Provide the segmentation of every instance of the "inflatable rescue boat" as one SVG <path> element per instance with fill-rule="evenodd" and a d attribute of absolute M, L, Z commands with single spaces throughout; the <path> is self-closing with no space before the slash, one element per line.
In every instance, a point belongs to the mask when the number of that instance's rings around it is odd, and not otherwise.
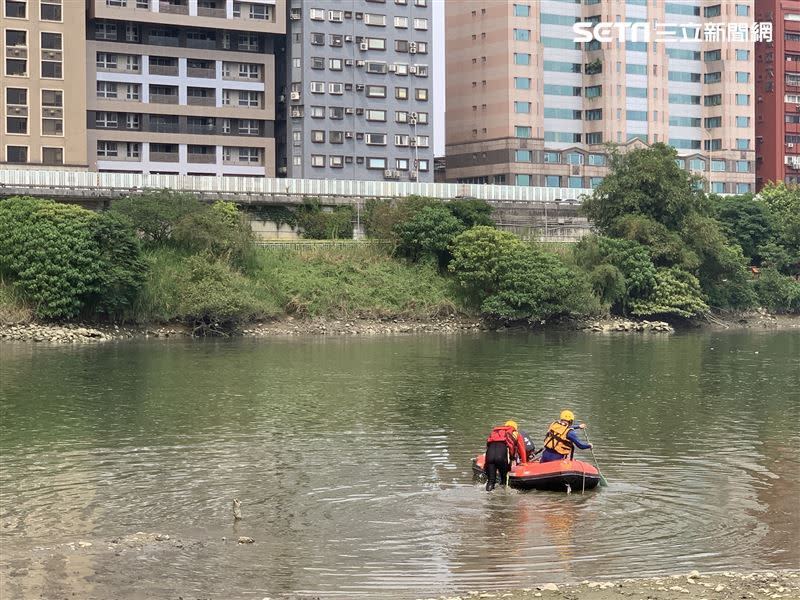
<path fill-rule="evenodd" d="M 592 465 L 583 461 L 568 459 L 543 463 L 538 462 L 530 462 L 512 466 L 508 482 L 510 487 L 525 490 L 573 491 L 578 492 L 595 488 L 600 483 L 600 472 Z M 484 463 L 486 455 L 482 454 L 473 460 L 473 472 L 477 478 L 485 478 Z"/>

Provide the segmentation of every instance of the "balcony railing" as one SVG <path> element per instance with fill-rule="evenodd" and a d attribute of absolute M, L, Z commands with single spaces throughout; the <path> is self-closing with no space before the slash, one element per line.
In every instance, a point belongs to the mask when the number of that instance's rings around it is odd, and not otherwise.
<path fill-rule="evenodd" d="M 159 2 L 159 12 L 163 13 L 172 14 L 189 14 L 188 5 L 180 4 L 174 4 L 167 2 Z"/>
<path fill-rule="evenodd" d="M 214 79 L 216 76 L 216 68 L 187 67 L 187 76 L 190 77 L 205 78 Z"/>
<path fill-rule="evenodd" d="M 197 163 L 212 164 L 216 162 L 216 153 L 188 153 L 188 162 L 193 163 Z"/>
<path fill-rule="evenodd" d="M 216 134 L 216 129 L 215 125 L 199 125 L 187 124 L 186 129 L 187 134 L 211 135 Z"/>
<path fill-rule="evenodd" d="M 178 162 L 179 158 L 179 154 L 176 152 L 156 152 L 150 151 L 150 160 L 153 162 Z"/>
<path fill-rule="evenodd" d="M 216 41 L 212 39 L 204 39 L 186 38 L 186 48 L 205 49 L 216 49 Z"/>
<path fill-rule="evenodd" d="M 178 76 L 178 65 L 165 65 L 149 64 L 149 72 L 151 75 Z"/>
<path fill-rule="evenodd" d="M 187 104 L 195 106 L 216 106 L 216 100 L 214 96 L 187 96 Z"/>
<path fill-rule="evenodd" d="M 173 94 L 169 95 L 163 94 L 151 93 L 149 97 L 150 103 L 167 104 L 178 104 L 178 94 Z"/>
<path fill-rule="evenodd" d="M 179 38 L 172 36 L 154 35 L 152 34 L 147 36 L 147 43 L 152 45 L 167 46 L 175 47 L 179 46 Z"/>
<path fill-rule="evenodd" d="M 197 11 L 198 16 L 203 16 L 219 18 L 226 18 L 226 8 L 216 8 L 202 7 L 198 6 Z"/>
<path fill-rule="evenodd" d="M 179 133 L 179 124 L 177 123 L 159 122 L 151 121 L 148 126 L 147 131 L 158 133 Z"/>

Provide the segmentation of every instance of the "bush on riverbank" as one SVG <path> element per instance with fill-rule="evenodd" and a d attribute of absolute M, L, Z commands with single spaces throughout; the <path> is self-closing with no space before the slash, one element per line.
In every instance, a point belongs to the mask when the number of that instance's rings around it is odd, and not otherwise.
<path fill-rule="evenodd" d="M 119 216 L 93 212 L 76 206 L 28 197 L 9 198 L 0 203 L 0 275 L 13 286 L 18 298 L 25 302 L 38 318 L 71 318 L 85 309 L 97 314 L 114 316 L 129 308 L 139 291 L 144 280 L 145 266 L 141 259 L 140 244 L 128 222 Z"/>

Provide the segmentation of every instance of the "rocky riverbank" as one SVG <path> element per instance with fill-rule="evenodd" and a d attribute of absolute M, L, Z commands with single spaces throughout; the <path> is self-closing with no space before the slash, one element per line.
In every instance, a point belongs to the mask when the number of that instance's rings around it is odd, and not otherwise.
<path fill-rule="evenodd" d="M 506 324 L 490 323 L 477 317 L 452 315 L 420 319 L 402 317 L 337 319 L 333 318 L 296 318 L 288 316 L 278 320 L 246 324 L 236 335 L 253 337 L 288 336 L 360 336 L 422 334 L 453 334 L 484 331 L 505 332 L 531 330 L 579 331 L 600 334 L 651 334 L 666 335 L 675 333 L 676 328 L 668 322 L 617 318 L 573 320 L 567 319 L 543 323 L 526 323 Z M 0 342 L 26 342 L 50 344 L 83 344 L 129 339 L 162 339 L 192 336 L 191 328 L 176 323 L 141 326 L 126 326 L 90 323 L 66 323 L 62 324 L 29 322 L 25 323 L 0 324 Z M 772 315 L 763 311 L 751 313 L 723 317 L 714 316 L 704 320 L 683 324 L 681 328 L 721 330 L 736 329 L 800 329 L 800 315 Z"/>
<path fill-rule="evenodd" d="M 562 585 L 550 583 L 515 591 L 496 591 L 486 592 L 472 591 L 467 594 L 431 598 L 426 600 L 468 600 L 490 598 L 513 600 L 531 600 L 536 597 L 545 600 L 620 600 L 624 599 L 661 600 L 708 600 L 777 599 L 800 600 L 800 570 L 779 570 L 750 573 L 728 572 L 713 574 L 700 574 L 697 570 L 687 574 L 639 579 L 627 579 L 611 581 L 599 580 L 586 580 L 578 584 Z"/>

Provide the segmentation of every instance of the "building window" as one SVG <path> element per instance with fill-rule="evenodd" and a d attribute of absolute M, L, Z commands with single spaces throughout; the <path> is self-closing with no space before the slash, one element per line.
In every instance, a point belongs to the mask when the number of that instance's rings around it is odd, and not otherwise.
<path fill-rule="evenodd" d="M 750 104 L 750 95 L 746 94 L 736 94 L 736 104 L 740 106 L 749 106 Z"/>
<path fill-rule="evenodd" d="M 513 13 L 515 17 L 530 17 L 530 5 L 518 4 L 513 4 Z"/>
<path fill-rule="evenodd" d="M 514 103 L 514 109 L 515 113 L 522 114 L 526 114 L 530 113 L 532 102 L 516 101 Z"/>
<path fill-rule="evenodd" d="M 97 97 L 99 98 L 114 99 L 118 97 L 117 82 L 97 81 L 96 85 Z"/>
<path fill-rule="evenodd" d="M 409 159 L 401 158 L 395 159 L 395 169 L 402 171 L 409 171 Z"/>
<path fill-rule="evenodd" d="M 98 157 L 118 157 L 118 151 L 117 142 L 107 141 L 97 141 L 97 153 L 96 151 Z"/>
<path fill-rule="evenodd" d="M 47 21 L 60 22 L 63 20 L 62 13 L 62 0 L 40 0 L 40 20 Z"/>
<path fill-rule="evenodd" d="M 23 58 L 9 58 L 16 55 L 23 56 L 27 56 L 27 31 L 13 30 L 9 29 L 5 31 L 6 56 L 5 67 L 7 76 L 26 76 L 28 73 L 27 59 Z"/>
<path fill-rule="evenodd" d="M 386 24 L 386 16 L 379 14 L 364 13 L 363 17 L 363 21 L 365 25 L 372 26 L 377 26 L 384 27 Z"/>
<path fill-rule="evenodd" d="M 367 48 L 373 50 L 386 50 L 386 39 L 382 38 L 366 38 Z"/>
<path fill-rule="evenodd" d="M 579 176 L 569 176 L 568 179 L 568 188 L 583 188 L 583 178 Z"/>
<path fill-rule="evenodd" d="M 532 134 L 532 127 L 528 126 L 515 126 L 515 137 L 518 138 L 527 139 L 531 138 Z"/>
<path fill-rule="evenodd" d="M 365 111 L 366 120 L 371 121 L 381 121 L 386 122 L 386 110 L 380 110 L 370 109 Z"/>
<path fill-rule="evenodd" d="M 397 28 L 408 28 L 409 22 L 408 17 L 403 17 L 398 16 L 394 17 L 394 26 Z"/>
<path fill-rule="evenodd" d="M 388 69 L 387 64 L 383 62 L 371 62 L 366 63 L 366 71 L 369 73 L 379 74 L 383 74 L 387 73 Z"/>
<path fill-rule="evenodd" d="M 519 41 L 530 41 L 531 30 L 527 29 L 516 29 L 516 27 L 513 31 L 514 36 L 514 40 Z"/>
<path fill-rule="evenodd" d="M 344 164 L 344 157 L 341 155 L 329 155 L 329 166 L 332 168 L 343 168 Z"/>
<path fill-rule="evenodd" d="M 118 114 L 113 112 L 107 112 L 101 111 L 96 113 L 95 120 L 95 126 L 98 128 L 118 128 Z"/>
<path fill-rule="evenodd" d="M 395 98 L 398 99 L 403 100 L 407 100 L 408 98 L 408 88 L 406 87 L 396 87 L 395 90 Z"/>
<path fill-rule="evenodd" d="M 344 107 L 329 107 L 329 118 L 333 120 L 344 120 Z"/>
<path fill-rule="evenodd" d="M 310 35 L 310 42 L 312 45 L 325 46 L 325 34 L 321 33 L 316 33 L 312 32 Z"/>
<path fill-rule="evenodd" d="M 519 65 L 526 66 L 531 64 L 531 54 L 525 53 L 513 53 L 513 61 L 515 65 Z"/>
<path fill-rule="evenodd" d="M 334 144 L 344 144 L 344 131 L 331 131 L 327 133 L 329 138 L 329 143 Z"/>
<path fill-rule="evenodd" d="M 742 116 L 737 116 L 736 119 L 736 126 L 740 128 L 745 128 L 750 126 L 750 117 Z"/>
<path fill-rule="evenodd" d="M 379 145 L 386 146 L 386 134 L 382 133 L 366 133 L 365 136 L 365 143 L 368 145 Z"/>
<path fill-rule="evenodd" d="M 42 163 L 45 165 L 63 165 L 63 148 L 57 147 L 42 147 Z"/>
<path fill-rule="evenodd" d="M 394 145 L 397 147 L 408 147 L 410 144 L 410 136 L 405 134 L 395 134 L 394 139 Z"/>
<path fill-rule="evenodd" d="M 6 18 L 10 18 L 27 19 L 27 2 L 24 0 L 5 0 L 5 11 L 4 13 Z"/>
<path fill-rule="evenodd" d="M 325 21 L 325 10 L 318 8 L 309 8 L 309 18 L 312 20 L 321 21 Z"/>
<path fill-rule="evenodd" d="M 545 187 L 561 187 L 561 177 L 557 175 L 545 175 Z"/>
<path fill-rule="evenodd" d="M 328 85 L 328 92 L 333 95 L 342 95 L 344 90 L 344 84 L 339 82 L 330 82 Z"/>
<path fill-rule="evenodd" d="M 527 174 L 515 174 L 515 185 L 520 186 L 531 186 L 531 175 Z"/>
<path fill-rule="evenodd" d="M 736 4 L 735 8 L 735 12 L 736 16 L 749 16 L 750 12 L 750 7 L 747 5 Z"/>
<path fill-rule="evenodd" d="M 6 88 L 6 132 L 10 134 L 14 133 L 23 134 L 28 134 L 28 105 L 27 94 L 28 90 L 24 88 Z M 16 114 L 25 116 L 12 116 Z"/>
<path fill-rule="evenodd" d="M 311 139 L 312 143 L 325 143 L 325 130 L 311 130 Z M 299 133 L 300 132 L 294 132 Z"/>
<path fill-rule="evenodd" d="M 28 162 L 28 148 L 25 146 L 12 146 L 10 145 L 6 147 L 6 159 L 8 163 L 20 164 Z"/>
<path fill-rule="evenodd" d="M 514 77 L 514 89 L 523 89 L 527 90 L 531 89 L 531 78 L 521 77 Z"/>
<path fill-rule="evenodd" d="M 330 58 L 328 65 L 329 70 L 336 71 L 343 71 L 343 60 L 339 58 Z"/>
<path fill-rule="evenodd" d="M 739 61 L 748 61 L 750 58 L 750 52 L 749 50 L 737 49 L 736 52 L 736 60 Z"/>
<path fill-rule="evenodd" d="M 41 67 L 41 76 L 44 78 L 51 78 L 60 79 L 63 77 L 62 60 L 62 37 L 60 33 L 41 32 L 41 52 L 42 56 Z"/>
<path fill-rule="evenodd" d="M 516 149 L 514 157 L 515 162 L 519 162 L 528 163 L 532 162 L 532 151 L 528 150 Z"/>
<path fill-rule="evenodd" d="M 372 85 L 367 85 L 366 88 L 366 93 L 367 97 L 374 98 L 386 98 L 386 86 Z"/>
<path fill-rule="evenodd" d="M 117 37 L 117 27 L 116 23 L 99 22 L 95 24 L 95 39 L 99 40 L 116 41 Z"/>
<path fill-rule="evenodd" d="M 746 150 L 750 149 L 750 141 L 749 139 L 745 139 L 737 138 L 736 143 L 736 149 L 739 150 Z"/>
<path fill-rule="evenodd" d="M 595 145 L 603 143 L 603 136 L 602 132 L 594 132 L 592 133 L 587 133 L 586 138 L 586 143 L 590 145 Z"/>
<path fill-rule="evenodd" d="M 421 101 L 427 101 L 428 99 L 428 89 L 424 88 L 416 88 L 415 91 L 415 96 L 416 100 Z"/>
<path fill-rule="evenodd" d="M 748 72 L 736 72 L 736 82 L 739 83 L 749 83 L 750 79 L 750 73 Z"/>
<path fill-rule="evenodd" d="M 387 163 L 386 158 L 372 157 L 367 157 L 367 168 L 370 169 L 382 169 L 380 170 L 386 169 L 386 165 Z"/>
<path fill-rule="evenodd" d="M 602 85 L 597 85 L 593 86 L 587 86 L 585 89 L 585 96 L 588 98 L 594 98 L 602 96 Z"/>

